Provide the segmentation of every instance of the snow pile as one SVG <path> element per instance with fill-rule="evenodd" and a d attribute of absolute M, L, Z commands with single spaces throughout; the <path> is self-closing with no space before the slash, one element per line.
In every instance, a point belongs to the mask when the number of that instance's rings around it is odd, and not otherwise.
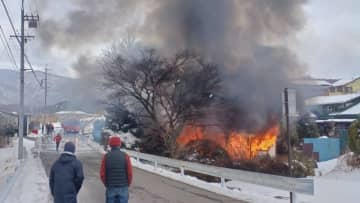
<path fill-rule="evenodd" d="M 45 171 L 39 158 L 33 156 L 32 151 L 35 142 L 30 140 L 24 139 L 24 145 L 26 149 L 27 155 L 24 165 L 23 169 L 19 175 L 16 179 L 15 183 L 12 188 L 5 201 L 5 203 L 46 203 L 50 202 L 50 192 L 48 186 L 48 179 L 46 175 Z"/>
<path fill-rule="evenodd" d="M 118 133 L 118 134 L 120 137 L 123 143 L 125 144 L 126 148 L 131 148 L 138 140 L 139 142 L 139 139 L 135 137 L 132 133 L 128 132 L 127 133 L 121 132 Z"/>
<path fill-rule="evenodd" d="M 18 166 L 19 166 L 19 162 L 17 158 L 17 154 L 18 150 L 17 145 L 16 143 L 15 146 L 4 148 L 0 148 L 0 192 L 4 190 L 7 186 L 8 188 L 8 183 L 10 178 L 15 172 Z"/>
<path fill-rule="evenodd" d="M 122 143 L 125 144 L 126 148 L 131 148 L 137 141 L 141 141 L 139 139 L 134 136 L 131 132 L 126 132 L 126 133 L 121 131 L 117 132 L 113 132 L 113 131 L 109 129 L 105 129 L 104 132 L 106 132 L 110 134 L 110 135 L 114 135 L 114 134 L 118 135 L 121 139 Z"/>
<path fill-rule="evenodd" d="M 93 117 L 88 117 L 80 119 L 81 124 L 83 129 L 83 133 L 86 134 L 92 134 L 94 130 L 94 123 L 98 121 L 103 121 L 105 124 L 105 116 L 91 116 Z"/>
<path fill-rule="evenodd" d="M 318 176 L 322 176 L 327 174 L 334 170 L 338 164 L 339 159 L 334 159 L 330 160 L 322 162 L 318 162 L 318 167 L 319 168 L 315 169 L 315 174 Z"/>
<path fill-rule="evenodd" d="M 37 134 L 32 132 L 31 133 L 27 135 L 27 137 L 32 138 L 42 137 L 43 136 L 40 129 Z"/>

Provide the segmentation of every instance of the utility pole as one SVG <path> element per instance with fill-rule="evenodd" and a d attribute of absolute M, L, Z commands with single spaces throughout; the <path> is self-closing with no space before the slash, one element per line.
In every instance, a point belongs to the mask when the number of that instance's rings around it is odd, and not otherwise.
<path fill-rule="evenodd" d="M 284 91 L 284 96 L 285 110 L 285 114 L 286 132 L 288 148 L 288 164 L 289 170 L 288 172 L 290 177 L 292 177 L 292 168 L 291 153 L 292 149 L 291 144 L 290 127 L 289 122 L 289 110 L 288 93 L 288 88 L 285 88 Z M 290 203 L 293 203 L 292 192 L 290 192 Z"/>
<path fill-rule="evenodd" d="M 28 38 L 34 38 L 34 36 L 25 36 L 24 31 L 24 25 L 25 21 L 29 21 L 29 27 L 33 28 L 37 26 L 37 21 L 39 21 L 39 16 L 35 16 L 33 15 L 29 16 L 24 14 L 24 0 L 22 0 L 21 9 L 21 29 L 20 36 L 18 35 L 11 36 L 17 38 L 20 42 L 20 96 L 19 125 L 18 136 L 19 136 L 18 157 L 19 160 L 23 159 L 23 137 L 25 132 L 24 131 L 24 122 L 25 118 L 24 113 L 24 75 L 25 69 L 24 65 L 25 49 L 25 42 L 26 42 Z"/>
<path fill-rule="evenodd" d="M 47 117 L 47 102 L 48 86 L 48 69 L 46 65 L 45 70 L 45 77 L 44 81 L 45 85 L 44 100 L 44 121 L 43 125 L 47 124 L 46 123 Z"/>
<path fill-rule="evenodd" d="M 18 132 L 19 134 L 18 159 L 23 159 L 23 145 L 24 125 L 24 70 L 25 72 L 24 63 L 24 47 L 25 43 L 24 30 L 24 0 L 22 0 L 21 13 L 21 25 L 20 44 L 21 53 L 20 56 L 20 106 L 19 125 L 19 130 Z"/>
<path fill-rule="evenodd" d="M 285 126 L 288 148 L 288 163 L 289 169 L 288 174 L 291 178 L 293 176 L 292 165 L 293 165 L 292 154 L 291 135 L 295 134 L 294 129 L 294 123 L 296 115 L 296 95 L 295 90 L 291 89 L 285 88 L 283 93 L 284 109 L 285 122 Z M 295 193 L 291 192 L 290 193 L 290 203 L 292 203 L 297 200 L 295 200 Z"/>

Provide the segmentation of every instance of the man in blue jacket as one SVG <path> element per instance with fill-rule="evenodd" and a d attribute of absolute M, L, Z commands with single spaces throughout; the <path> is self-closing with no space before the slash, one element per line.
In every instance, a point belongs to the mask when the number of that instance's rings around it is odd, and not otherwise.
<path fill-rule="evenodd" d="M 50 172 L 49 182 L 52 195 L 54 199 L 54 203 L 77 203 L 77 195 L 82 185 L 84 178 L 83 170 L 82 167 L 82 163 L 76 158 L 75 154 L 75 145 L 71 142 L 67 142 L 64 147 L 64 151 L 53 165 Z"/>

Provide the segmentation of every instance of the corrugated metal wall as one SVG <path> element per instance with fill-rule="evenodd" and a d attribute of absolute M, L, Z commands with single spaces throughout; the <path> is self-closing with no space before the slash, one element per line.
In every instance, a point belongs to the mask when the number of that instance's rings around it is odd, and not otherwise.
<path fill-rule="evenodd" d="M 319 161 L 325 161 L 336 158 L 340 155 L 340 142 L 339 138 L 304 138 L 304 143 L 307 144 L 313 144 L 313 151 L 315 152 L 319 152 Z"/>

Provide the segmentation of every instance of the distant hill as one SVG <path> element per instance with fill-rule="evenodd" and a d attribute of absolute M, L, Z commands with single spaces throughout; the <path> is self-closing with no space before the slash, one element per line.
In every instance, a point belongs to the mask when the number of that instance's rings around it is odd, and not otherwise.
<path fill-rule="evenodd" d="M 101 100 L 104 100 L 105 96 L 101 88 L 101 84 L 96 85 L 90 81 L 86 81 L 78 79 L 64 77 L 52 74 L 48 74 L 48 97 L 47 101 L 50 106 L 56 106 L 61 103 L 61 110 L 82 110 L 88 112 L 95 112 L 100 110 L 103 108 Z M 11 70 L 0 69 L 0 106 L 12 106 L 19 103 L 19 72 Z M 41 88 L 31 72 L 25 72 L 25 104 L 28 109 L 41 109 L 44 104 L 44 88 Z M 44 72 L 36 72 L 40 80 L 44 78 L 45 76 Z"/>

